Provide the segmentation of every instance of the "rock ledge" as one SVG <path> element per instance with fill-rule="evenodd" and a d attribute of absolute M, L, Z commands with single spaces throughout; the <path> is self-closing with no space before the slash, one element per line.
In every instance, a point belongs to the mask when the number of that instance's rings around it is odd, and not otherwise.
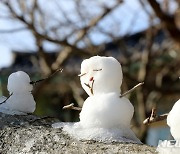
<path fill-rule="evenodd" d="M 90 153 L 129 153 L 136 154 L 134 153 L 150 154 L 154 154 L 156 148 L 145 145 L 118 143 L 112 143 L 110 144 L 93 141 L 79 141 L 69 136 L 60 129 L 55 129 L 51 127 L 52 122 L 53 123 L 58 121 L 52 118 L 44 117 L 41 118 L 36 116 L 31 115 L 23 116 L 13 116 L 2 114 L 0 112 L 0 153 L 3 154 L 62 154 L 68 154 L 75 153 L 73 154 Z"/>

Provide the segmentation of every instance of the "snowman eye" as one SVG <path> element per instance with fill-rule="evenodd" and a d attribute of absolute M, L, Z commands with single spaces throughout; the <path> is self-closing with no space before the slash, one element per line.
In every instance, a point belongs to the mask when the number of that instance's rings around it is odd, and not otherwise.
<path fill-rule="evenodd" d="M 92 71 L 101 71 L 103 69 L 95 69 Z"/>
<path fill-rule="evenodd" d="M 83 73 L 81 74 L 77 75 L 80 77 L 81 77 L 87 74 L 88 73 Z"/>

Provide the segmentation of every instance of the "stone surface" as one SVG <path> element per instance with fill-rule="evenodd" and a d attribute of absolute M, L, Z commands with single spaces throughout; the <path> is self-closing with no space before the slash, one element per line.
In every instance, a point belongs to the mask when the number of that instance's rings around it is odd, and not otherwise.
<path fill-rule="evenodd" d="M 53 123 L 58 121 L 54 119 L 46 117 L 42 117 L 42 118 L 31 115 L 23 116 L 12 116 L 8 115 L 0 114 L 0 154 L 62 154 L 74 154 L 89 153 L 93 154 L 97 153 L 101 154 L 108 153 L 110 154 L 115 153 L 129 153 L 136 154 L 134 153 L 150 154 L 155 153 L 155 147 L 151 147 L 146 145 L 142 145 L 126 143 L 112 143 L 110 144 L 93 141 L 79 141 L 71 137 L 60 129 L 55 129 L 51 127 L 52 122 Z"/>

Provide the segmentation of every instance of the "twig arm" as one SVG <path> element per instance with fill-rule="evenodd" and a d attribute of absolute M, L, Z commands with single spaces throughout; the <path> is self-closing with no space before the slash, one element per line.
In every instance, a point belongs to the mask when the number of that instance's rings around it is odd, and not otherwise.
<path fill-rule="evenodd" d="M 120 97 L 123 97 L 130 93 L 140 86 L 141 86 L 145 83 L 143 82 L 142 82 L 138 84 L 131 89 L 121 95 Z"/>
<path fill-rule="evenodd" d="M 6 103 L 6 102 L 10 97 L 11 96 L 14 94 L 12 93 L 2 102 L 0 102 L 0 105 Z"/>
<path fill-rule="evenodd" d="M 59 69 L 54 72 L 54 73 L 47 77 L 46 78 L 35 81 L 32 81 L 29 83 L 34 85 L 38 83 L 39 82 L 49 79 L 55 75 L 56 73 L 64 71 L 62 70 L 64 69 Z"/>
<path fill-rule="evenodd" d="M 70 109 L 80 111 L 83 109 L 80 107 L 74 107 L 74 104 L 72 103 L 70 104 L 65 106 L 61 109 Z"/>
<path fill-rule="evenodd" d="M 167 119 L 168 113 L 160 115 L 157 116 L 156 113 L 156 109 L 152 109 L 151 116 L 145 119 L 143 122 L 144 125 L 149 125 L 149 124 L 157 122 L 162 121 L 166 119 Z"/>

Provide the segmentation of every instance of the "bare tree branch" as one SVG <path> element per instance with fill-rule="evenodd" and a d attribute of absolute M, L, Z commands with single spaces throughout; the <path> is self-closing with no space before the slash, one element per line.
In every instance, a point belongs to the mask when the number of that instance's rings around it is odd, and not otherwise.
<path fill-rule="evenodd" d="M 161 20 L 165 27 L 168 31 L 172 38 L 179 43 L 180 41 L 180 31 L 176 25 L 176 24 L 174 16 L 166 14 L 161 8 L 159 2 L 158 4 L 157 0 L 148 0 L 149 3 L 159 19 Z"/>
<path fill-rule="evenodd" d="M 97 17 L 92 19 L 89 24 L 89 25 L 83 28 L 77 32 L 77 36 L 78 36 L 74 43 L 73 43 L 75 47 L 79 41 L 82 40 L 89 30 L 97 25 L 99 22 L 100 21 L 107 15 L 112 11 L 119 6 L 120 3 L 122 3 L 122 0 L 118 0 L 117 4 L 111 8 L 106 8 L 102 14 Z M 54 69 L 55 69 L 64 63 L 66 59 L 70 56 L 73 51 L 74 53 L 74 49 L 72 47 L 70 48 L 66 48 L 62 51 L 59 54 L 57 60 L 52 64 L 54 65 L 52 65 Z M 70 47 L 69 45 L 68 47 Z M 81 53 L 83 53 L 82 51 Z"/>

